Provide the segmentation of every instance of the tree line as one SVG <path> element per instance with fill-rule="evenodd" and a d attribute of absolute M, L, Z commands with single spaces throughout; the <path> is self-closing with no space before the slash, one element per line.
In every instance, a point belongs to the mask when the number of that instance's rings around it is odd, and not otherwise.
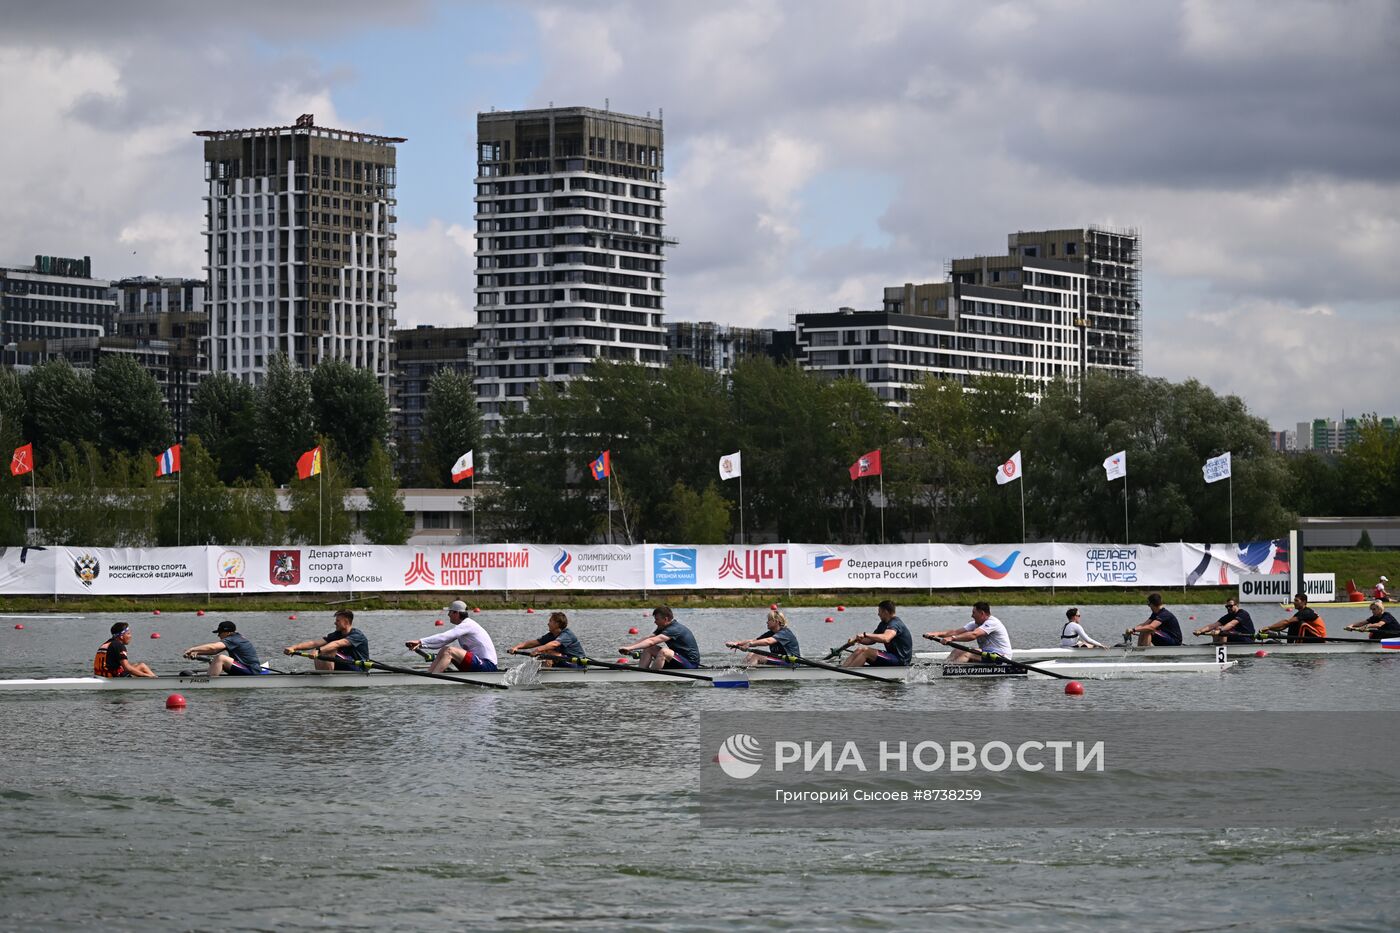
<path fill-rule="evenodd" d="M 1365 418 L 1357 442 L 1339 454 L 1282 455 L 1270 449 L 1268 429 L 1237 397 L 1218 395 L 1199 383 L 1100 373 L 1043 387 L 1037 401 L 1018 380 L 987 375 L 968 384 L 930 378 L 912 390 L 908 406 L 896 414 L 857 380 L 834 380 L 762 358 L 743 360 L 725 377 L 685 363 L 662 371 L 629 364 L 597 364 L 588 379 L 540 385 L 527 408 L 507 414 L 501 431 L 484 439 L 469 377 L 445 371 L 432 379 L 423 416 L 421 445 L 392 457 L 387 399 L 373 375 L 337 360 L 304 372 L 277 356 L 257 387 L 215 374 L 194 392 L 177 497 L 175 479 L 155 479 L 152 456 L 176 440 L 158 385 L 135 361 L 108 355 L 90 374 L 53 360 L 23 374 L 0 373 L 0 450 L 34 443 L 44 540 L 88 545 L 344 543 L 357 533 L 376 543 L 401 543 L 411 532 L 398 487 L 446 487 L 452 462 L 468 450 L 479 450 L 477 525 L 480 539 L 573 543 L 601 540 L 607 526 L 607 487 L 590 476 L 588 463 L 608 449 L 615 472 L 614 539 L 716 543 L 735 539 L 739 524 L 738 482 L 719 482 L 717 460 L 737 449 L 743 453 L 744 523 L 751 538 L 843 542 L 877 541 L 880 526 L 875 480 L 850 481 L 848 467 L 861 453 L 882 450 L 886 541 L 1013 541 L 1021 535 L 1021 488 L 995 484 L 995 469 L 1015 450 L 1023 452 L 1026 533 L 1032 539 L 1119 541 L 1123 536 L 1123 482 L 1107 483 L 1100 463 L 1110 453 L 1127 450 L 1130 525 L 1136 541 L 1223 540 L 1230 529 L 1226 484 L 1204 485 L 1200 465 L 1223 451 L 1233 454 L 1234 530 L 1239 539 L 1277 536 L 1299 515 L 1400 514 L 1400 438 Z M 0 472 L 0 541 L 18 544 L 30 519 L 28 483 Z M 319 442 L 326 453 L 324 474 L 312 482 L 295 480 L 296 458 Z M 371 502 L 357 520 L 344 507 L 346 489 L 364 487 Z M 290 512 L 277 509 L 278 486 L 288 484 Z"/>

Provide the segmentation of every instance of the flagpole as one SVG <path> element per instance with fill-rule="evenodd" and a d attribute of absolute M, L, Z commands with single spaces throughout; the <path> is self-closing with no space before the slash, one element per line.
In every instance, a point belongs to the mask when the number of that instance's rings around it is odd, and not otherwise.
<path fill-rule="evenodd" d="M 1025 521 L 1024 498 L 1024 476 L 1018 477 L 1020 487 L 1021 501 L 1021 519 L 1023 538 L 1023 544 L 1026 544 L 1026 528 Z"/>
<path fill-rule="evenodd" d="M 743 492 L 742 473 L 741 467 L 739 478 L 739 493 L 740 515 L 740 537 L 739 544 L 745 543 L 744 536 Z"/>
<path fill-rule="evenodd" d="M 881 469 L 879 483 L 880 505 L 881 534 L 880 541 L 882 546 L 885 542 L 885 498 L 883 492 L 883 469 Z"/>
<path fill-rule="evenodd" d="M 1125 546 L 1131 543 L 1128 520 L 1128 492 L 1127 475 L 1125 471 L 1124 476 L 1124 504 L 1125 526 Z"/>
<path fill-rule="evenodd" d="M 318 474 L 318 546 L 323 546 L 323 494 L 324 468 Z"/>
<path fill-rule="evenodd" d="M 177 547 L 181 545 L 182 515 L 182 469 L 177 472 Z"/>
<path fill-rule="evenodd" d="M 613 544 L 612 521 L 611 523 L 612 501 L 611 493 L 612 483 L 612 474 L 610 469 L 607 478 L 607 522 L 607 535 L 609 544 Z"/>
<path fill-rule="evenodd" d="M 33 521 L 33 531 L 34 543 L 38 544 L 37 527 L 37 491 L 36 470 L 31 466 L 30 474 L 31 476 L 32 511 Z"/>
<path fill-rule="evenodd" d="M 472 544 L 476 544 L 475 505 L 475 496 L 474 487 L 475 477 L 473 468 L 471 479 L 471 528 Z"/>
<path fill-rule="evenodd" d="M 1233 532 L 1233 504 L 1232 481 L 1232 477 L 1227 477 L 1228 502 L 1229 516 L 1229 525 L 1230 543 L 1235 543 L 1235 538 Z"/>

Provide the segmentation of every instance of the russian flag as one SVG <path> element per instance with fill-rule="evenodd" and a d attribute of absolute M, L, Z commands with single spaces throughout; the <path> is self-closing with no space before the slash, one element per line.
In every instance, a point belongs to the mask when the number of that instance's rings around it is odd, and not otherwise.
<path fill-rule="evenodd" d="M 181 472 L 181 445 L 177 444 L 170 447 L 161 454 L 155 457 L 156 476 L 159 477 Z"/>
<path fill-rule="evenodd" d="M 1384 638 L 1379 641 L 1383 649 L 1400 649 L 1400 638 Z"/>

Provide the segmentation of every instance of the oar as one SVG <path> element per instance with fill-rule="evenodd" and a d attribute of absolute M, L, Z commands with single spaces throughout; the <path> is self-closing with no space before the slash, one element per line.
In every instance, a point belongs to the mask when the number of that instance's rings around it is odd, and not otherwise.
<path fill-rule="evenodd" d="M 644 668 L 632 665 L 612 663 L 586 657 L 570 658 L 559 655 L 539 655 L 535 657 L 567 661 L 582 667 L 594 666 L 607 669 L 633 672 L 647 674 L 658 674 L 680 678 L 714 683 L 714 678 L 706 675 L 673 669 L 666 669 Z"/>
<path fill-rule="evenodd" d="M 450 675 L 404 668 L 384 663 L 373 659 L 357 660 L 346 660 L 366 673 L 373 667 L 388 672 L 412 675 L 435 679 L 457 684 L 464 684 L 495 689 L 508 689 L 507 685 L 468 679 Z M 299 656 L 311 658 L 312 656 L 303 652 L 293 652 Z M 322 660 L 331 660 L 326 658 L 318 658 Z"/>
<path fill-rule="evenodd" d="M 983 651 L 977 648 L 957 643 L 946 643 L 950 648 L 954 648 L 980 656 L 983 660 L 1007 664 L 1058 679 L 1073 680 L 1072 676 L 1060 673 L 1005 657 L 995 652 Z"/>
<path fill-rule="evenodd" d="M 884 677 L 857 669 L 828 664 L 798 656 L 776 654 L 752 648 L 744 649 L 754 654 L 790 663 L 812 667 L 877 681 L 885 684 L 902 682 L 896 678 Z"/>

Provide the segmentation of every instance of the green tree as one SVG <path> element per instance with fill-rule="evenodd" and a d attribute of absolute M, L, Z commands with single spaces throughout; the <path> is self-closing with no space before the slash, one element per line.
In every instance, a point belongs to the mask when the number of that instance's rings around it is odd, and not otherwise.
<path fill-rule="evenodd" d="M 374 443 L 387 444 L 389 428 L 388 405 L 384 390 L 373 373 L 337 359 L 324 362 L 317 366 L 311 374 L 310 383 L 316 432 L 330 440 L 341 454 L 346 475 L 356 486 L 366 483 L 366 468 Z"/>
<path fill-rule="evenodd" d="M 219 479 L 217 466 L 198 434 L 190 434 L 183 443 L 181 453 L 181 471 L 178 476 L 160 480 L 163 494 L 158 521 L 158 541 L 162 546 L 219 544 L 230 541 L 230 492 Z"/>
<path fill-rule="evenodd" d="M 201 381 L 193 394 L 191 406 L 190 433 L 199 435 L 218 467 L 220 479 L 225 483 L 252 478 L 258 462 L 257 417 L 257 397 L 251 386 L 225 373 L 216 373 Z"/>
<path fill-rule="evenodd" d="M 376 441 L 373 445 L 367 467 L 368 479 L 367 495 L 368 507 L 362 518 L 362 529 L 367 540 L 372 544 L 401 545 L 407 541 L 413 530 L 413 518 L 405 512 L 398 479 L 394 473 L 391 459 L 382 445 Z"/>
<path fill-rule="evenodd" d="M 313 440 L 322 447 L 322 472 L 305 480 L 293 479 L 290 485 L 291 508 L 288 517 L 288 531 L 295 540 L 309 545 L 328 546 L 348 543 L 352 534 L 351 518 L 345 504 L 345 498 L 348 491 L 347 475 L 338 452 L 326 437 L 320 437 Z"/>
<path fill-rule="evenodd" d="M 1338 463 L 1345 510 L 1334 514 L 1357 515 L 1400 515 L 1400 432 L 1388 429 L 1374 413 L 1361 417 L 1356 437 L 1341 453 Z"/>
<path fill-rule="evenodd" d="M 172 421 L 159 385 L 152 376 L 131 357 L 121 354 L 106 354 L 100 358 L 92 376 L 92 386 L 98 425 L 97 439 L 99 447 L 109 451 L 123 451 L 131 454 L 160 452 L 171 444 L 173 437 Z"/>
<path fill-rule="evenodd" d="M 25 542 L 30 519 L 30 475 L 12 476 L 9 469 L 0 469 L 0 547 L 21 545 Z M 18 378 L 11 370 L 0 371 L 0 458 L 9 455 L 26 440 L 24 436 L 24 395 Z"/>
<path fill-rule="evenodd" d="M 66 359 L 59 358 L 41 363 L 23 376 L 21 382 L 24 396 L 25 436 L 35 445 L 36 463 L 43 463 L 57 456 L 63 443 L 74 445 L 97 437 L 96 411 L 92 383 L 89 378 L 73 369 Z"/>
<path fill-rule="evenodd" d="M 449 485 L 451 468 L 462 454 L 478 448 L 482 442 L 482 427 L 471 379 L 464 374 L 443 369 L 430 380 L 422 427 L 422 441 L 417 452 L 418 483 L 426 488 L 441 488 Z"/>
<path fill-rule="evenodd" d="M 288 543 L 287 520 L 279 505 L 277 488 L 269 474 L 260 467 L 255 467 L 252 480 L 241 480 L 229 492 L 229 511 L 226 543 L 259 546 L 278 546 Z"/>
<path fill-rule="evenodd" d="M 720 544 L 729 541 L 731 504 L 719 491 L 714 482 L 710 483 L 701 494 L 678 481 L 673 487 L 671 499 L 667 509 L 670 529 L 678 541 L 693 544 Z"/>
<path fill-rule="evenodd" d="M 259 452 L 260 465 L 269 473 L 275 482 L 284 482 L 295 475 L 296 463 L 301 454 L 314 446 L 315 435 L 313 405 L 309 378 L 305 372 L 295 368 L 284 354 L 278 353 L 270 359 L 266 376 L 256 392 L 255 434 Z"/>

